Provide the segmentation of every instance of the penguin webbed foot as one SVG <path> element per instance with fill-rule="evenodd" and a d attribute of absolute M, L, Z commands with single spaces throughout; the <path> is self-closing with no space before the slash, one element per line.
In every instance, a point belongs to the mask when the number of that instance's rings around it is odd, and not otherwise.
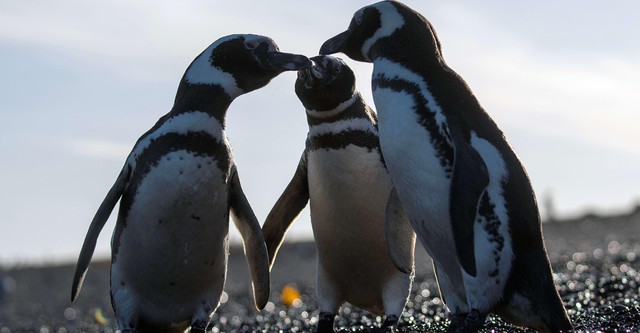
<path fill-rule="evenodd" d="M 395 328 L 398 323 L 399 319 L 396 315 L 388 315 L 383 323 L 382 328 Z"/>
<path fill-rule="evenodd" d="M 447 333 L 470 333 L 475 332 L 483 327 L 487 314 L 485 313 L 481 313 L 478 309 L 474 309 L 467 313 L 451 314 L 450 319 L 451 323 L 447 330 Z"/>
<path fill-rule="evenodd" d="M 316 333 L 333 333 L 335 332 L 333 328 L 334 324 L 335 316 L 335 314 L 328 312 L 320 312 L 319 317 Z"/>
<path fill-rule="evenodd" d="M 453 314 L 453 313 L 449 315 L 449 317 L 450 323 L 446 331 L 448 333 L 455 333 L 459 331 L 459 329 L 463 327 L 464 325 L 465 320 L 467 316 L 467 313 L 457 313 Z"/>
<path fill-rule="evenodd" d="M 208 322 L 207 322 L 203 320 L 197 320 L 191 324 L 190 333 L 205 333 L 207 330 Z"/>
<path fill-rule="evenodd" d="M 367 333 L 393 333 L 397 332 L 396 328 L 392 326 L 388 327 L 373 327 L 364 329 L 362 332 Z"/>
<path fill-rule="evenodd" d="M 393 315 L 388 315 L 390 316 L 387 316 L 381 327 L 371 327 L 363 329 L 362 333 L 395 333 L 396 331 L 396 327 L 399 320 L 397 316 Z"/>

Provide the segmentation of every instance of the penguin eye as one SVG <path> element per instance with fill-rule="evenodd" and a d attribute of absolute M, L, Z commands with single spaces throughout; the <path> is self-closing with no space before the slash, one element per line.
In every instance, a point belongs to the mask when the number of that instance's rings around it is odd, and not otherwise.
<path fill-rule="evenodd" d="M 246 41 L 244 44 L 247 49 L 251 50 L 256 48 L 259 44 L 259 42 L 257 41 Z"/>
<path fill-rule="evenodd" d="M 358 25 L 360 25 L 362 22 L 363 16 L 363 12 L 361 11 L 359 11 L 354 14 L 354 22 Z"/>

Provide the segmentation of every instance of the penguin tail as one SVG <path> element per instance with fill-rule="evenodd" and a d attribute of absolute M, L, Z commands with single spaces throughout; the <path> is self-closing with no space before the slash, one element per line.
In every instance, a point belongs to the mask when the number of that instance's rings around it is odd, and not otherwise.
<path fill-rule="evenodd" d="M 569 318 L 560 296 L 554 283 L 552 270 L 549 264 L 545 264 L 547 268 L 537 281 L 539 284 L 538 288 L 533 288 L 539 290 L 535 295 L 531 295 L 534 306 L 542 320 L 548 328 L 548 332 L 565 332 L 573 329 L 573 326 Z"/>
<path fill-rule="evenodd" d="M 512 270 L 513 274 L 507 287 L 509 295 L 497 311 L 504 319 L 517 325 L 532 328 L 538 331 L 547 333 L 556 332 L 564 332 L 572 330 L 573 326 L 568 316 L 560 296 L 555 286 L 552 271 L 547 259 L 539 253 L 527 256 L 527 262 L 518 262 Z"/>
<path fill-rule="evenodd" d="M 549 292 L 544 291 L 534 295 L 523 295 L 519 293 L 501 306 L 496 312 L 499 315 L 508 322 L 520 326 L 531 328 L 542 333 L 548 333 L 565 332 L 573 330 L 573 326 L 560 299 L 557 294 L 553 295 Z"/>
<path fill-rule="evenodd" d="M 549 332 L 564 332 L 573 330 L 573 326 L 568 316 L 565 308 L 560 297 L 554 288 L 542 303 L 538 305 L 539 315 L 547 327 Z"/>

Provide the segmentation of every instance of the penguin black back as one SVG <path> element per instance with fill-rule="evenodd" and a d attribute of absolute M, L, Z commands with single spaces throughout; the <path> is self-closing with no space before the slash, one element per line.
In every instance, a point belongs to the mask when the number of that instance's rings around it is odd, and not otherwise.
<path fill-rule="evenodd" d="M 429 250 L 449 282 L 456 278 L 458 269 L 448 263 L 456 257 L 465 274 L 463 284 L 458 280 L 446 286 L 447 292 L 465 290 L 467 301 L 454 298 L 454 311 L 470 311 L 463 324 L 470 329 L 482 327 L 484 312 L 495 310 L 516 322 L 540 329 L 570 329 L 571 325 L 553 284 L 551 271 L 542 239 L 540 219 L 534 194 L 526 171 L 501 131 L 482 107 L 465 81 L 445 63 L 437 35 L 429 22 L 421 15 L 399 2 L 383 1 L 357 10 L 347 30 L 326 41 L 320 49 L 321 55 L 342 52 L 356 60 L 374 63 L 372 82 L 373 93 L 380 116 L 380 141 L 394 183 L 403 187 L 400 191 L 403 203 L 415 207 L 411 212 L 416 231 L 422 228 L 423 242 L 428 251 L 430 243 L 438 243 Z M 430 234 L 452 235 L 456 251 L 451 249 Z M 489 280 L 504 291 L 493 295 L 484 282 Z M 426 201 L 419 197 L 426 185 L 433 198 Z M 422 186 L 415 185 L 426 168 L 432 176 L 420 178 Z M 418 221 L 425 214 L 431 214 L 432 221 Z M 512 307 L 531 310 L 506 309 L 501 305 L 503 301 Z M 408 153 L 407 146 L 417 147 L 416 153 Z M 412 136 L 401 136 L 412 128 Z M 414 161 L 409 166 L 404 160 Z M 444 215 L 446 222 L 439 222 Z"/>
<path fill-rule="evenodd" d="M 121 204 L 112 240 L 111 297 L 119 331 L 183 331 L 190 326 L 192 332 L 204 332 L 219 302 L 225 280 L 228 251 L 228 223 L 231 215 L 242 237 L 253 285 L 255 305 L 260 309 L 267 303 L 269 294 L 268 256 L 259 224 L 242 190 L 229 143 L 224 133 L 226 110 L 236 97 L 262 87 L 282 71 L 302 69 L 310 64 L 306 56 L 282 53 L 270 38 L 256 35 L 229 35 L 214 42 L 190 64 L 180 82 L 172 110 L 159 119 L 153 127 L 138 139 L 118 177 L 92 221 L 79 257 L 72 287 L 72 301 L 77 297 L 99 234 L 118 200 Z"/>

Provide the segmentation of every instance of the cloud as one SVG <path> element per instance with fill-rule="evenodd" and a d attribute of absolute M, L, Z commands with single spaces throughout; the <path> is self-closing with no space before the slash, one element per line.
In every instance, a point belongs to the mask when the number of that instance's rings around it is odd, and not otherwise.
<path fill-rule="evenodd" d="M 6 94 L 0 104 L 0 148 L 6 159 L 1 172 L 7 195 L 2 199 L 9 203 L 0 222 L 24 226 L 18 232 L 4 238 L 23 239 L 25 234 L 45 224 L 66 230 L 69 235 L 64 254 L 79 250 L 87 224 L 135 142 L 170 107 L 179 79 L 191 60 L 217 38 L 232 33 L 259 33 L 273 37 L 283 51 L 315 55 L 323 41 L 348 26 L 353 12 L 373 0 L 312 2 L 277 0 L 267 2 L 191 0 L 186 2 L 117 0 L 105 2 L 29 0 L 0 2 L 0 55 L 5 66 L 0 84 Z M 482 104 L 503 129 L 529 169 L 537 191 L 553 188 L 559 201 L 558 212 L 578 210 L 586 204 L 614 205 L 637 193 L 638 144 L 638 80 L 640 68 L 637 38 L 640 24 L 634 15 L 638 5 L 616 5 L 613 16 L 599 7 L 575 2 L 522 4 L 510 1 L 484 2 L 430 2 L 407 0 L 408 4 L 432 21 L 442 42 L 447 62 L 467 81 Z M 228 130 L 244 188 L 259 218 L 264 217 L 289 181 L 299 158 L 307 130 L 301 105 L 293 92 L 294 73 L 284 73 L 268 86 L 234 102 L 229 113 Z M 357 74 L 358 85 L 368 102 L 373 105 L 370 86 L 371 65 L 347 60 Z M 10 253 L 44 253 L 61 251 L 61 245 L 47 245 L 47 238 L 25 244 L 15 242 Z M 296 226 L 309 236 L 308 213 L 304 213 Z M 106 227 L 98 250 L 108 254 L 108 232 Z M 575 6 L 580 6 L 580 17 L 575 17 Z"/>
<path fill-rule="evenodd" d="M 530 9 L 535 12 L 547 12 L 544 23 L 531 26 L 531 22 L 519 17 L 524 13 L 520 5 L 498 6 L 447 4 L 437 8 L 434 24 L 442 41 L 446 60 L 467 82 L 487 111 L 507 133 L 532 130 L 543 136 L 562 137 L 580 142 L 586 146 L 595 145 L 640 156 L 640 135 L 636 124 L 640 123 L 640 100 L 636 97 L 640 87 L 640 58 L 631 55 L 639 55 L 640 47 L 636 46 L 630 54 L 629 44 L 618 36 L 630 31 L 640 32 L 640 23 L 626 19 L 629 14 L 622 13 L 619 30 L 611 28 L 617 24 L 613 17 L 597 15 L 598 6 L 590 6 L 592 12 L 582 12 L 575 18 L 581 22 L 593 22 L 594 17 L 599 17 L 599 24 L 567 25 L 562 15 L 563 7 L 557 12 L 549 12 L 548 6 L 538 5 Z M 597 34 L 597 40 L 587 38 Z M 611 9 L 621 12 L 621 7 Z"/>
<path fill-rule="evenodd" d="M 116 160 L 123 161 L 125 160 L 132 148 L 131 144 L 92 139 L 77 139 L 67 143 L 67 149 L 73 153 L 80 155 L 102 159 Z"/>
<path fill-rule="evenodd" d="M 474 80 L 482 82 L 477 92 L 490 113 L 510 124 L 519 127 L 539 126 L 538 130 L 542 135 L 552 134 L 570 137 L 583 141 L 585 145 L 594 144 L 605 145 L 611 149 L 622 150 L 640 156 L 640 147 L 636 144 L 640 139 L 637 126 L 640 121 L 640 101 L 636 96 L 640 88 L 640 82 L 636 79 L 640 73 L 640 62 L 633 63 L 618 59 L 602 59 L 594 62 L 566 63 L 540 62 L 531 54 L 522 53 L 500 58 L 500 62 L 485 61 L 481 67 L 479 59 L 472 62 Z M 496 55 L 487 54 L 478 58 L 486 60 Z"/>

